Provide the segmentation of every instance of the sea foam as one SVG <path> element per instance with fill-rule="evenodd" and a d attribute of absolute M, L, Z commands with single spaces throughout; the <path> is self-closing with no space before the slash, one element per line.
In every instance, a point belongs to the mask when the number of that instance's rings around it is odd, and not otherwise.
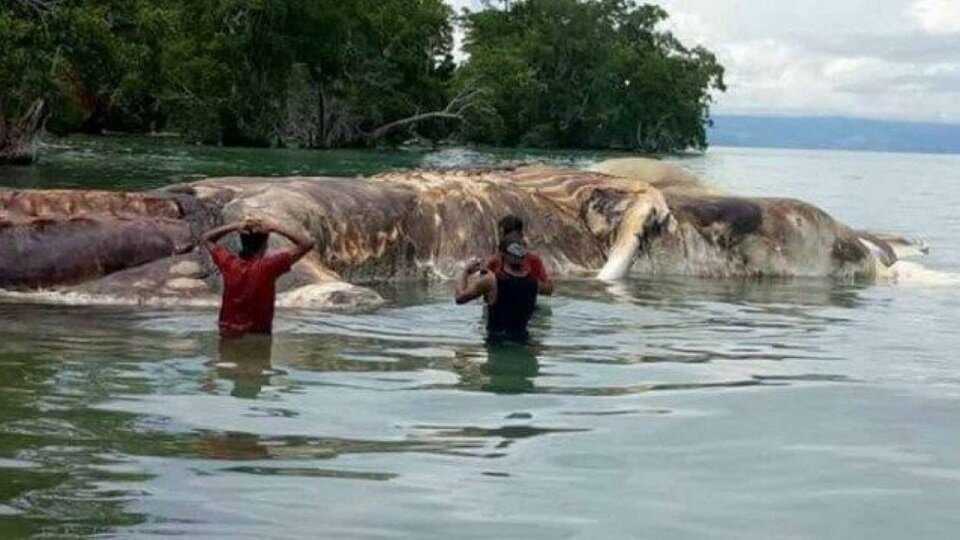
<path fill-rule="evenodd" d="M 960 285 L 960 274 L 935 270 L 929 268 L 918 262 L 906 260 L 899 260 L 889 267 L 882 270 L 879 277 L 881 282 L 895 283 L 899 285 L 922 286 L 936 287 L 943 286 L 955 286 Z"/>

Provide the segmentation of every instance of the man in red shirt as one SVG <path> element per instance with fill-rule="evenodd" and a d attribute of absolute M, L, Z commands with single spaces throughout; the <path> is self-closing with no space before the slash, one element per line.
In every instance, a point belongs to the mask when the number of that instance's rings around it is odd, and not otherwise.
<path fill-rule="evenodd" d="M 204 245 L 209 251 L 223 278 L 223 293 L 219 321 L 220 335 L 235 337 L 250 333 L 271 334 L 275 297 L 275 281 L 283 274 L 289 271 L 293 264 L 313 248 L 313 241 L 283 229 L 272 223 L 249 219 L 244 221 L 226 225 L 210 231 L 204 235 Z M 237 256 L 216 243 L 221 238 L 234 231 L 240 231 L 241 251 Z M 295 247 L 267 253 L 268 237 L 271 232 L 279 234 L 292 242 Z"/>
<path fill-rule="evenodd" d="M 544 264 L 539 256 L 533 252 L 526 252 L 521 264 L 523 272 L 527 273 L 537 281 L 539 295 L 551 295 L 554 290 L 554 285 L 547 272 Z M 499 237 L 501 241 L 512 233 L 516 233 L 522 241 L 524 224 L 522 219 L 514 215 L 507 215 L 498 222 Z M 500 252 L 487 259 L 486 268 L 495 275 L 500 273 L 503 267 L 503 257 Z"/>

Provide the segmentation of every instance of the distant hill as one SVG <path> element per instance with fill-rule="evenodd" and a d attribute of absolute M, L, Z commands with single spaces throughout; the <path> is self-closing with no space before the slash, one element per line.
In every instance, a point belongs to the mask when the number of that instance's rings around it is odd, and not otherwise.
<path fill-rule="evenodd" d="M 960 153 L 960 125 L 950 124 L 885 121 L 838 117 L 791 117 L 720 115 L 714 117 L 714 126 L 707 131 L 710 145 L 720 146 L 858 150 L 898 152 Z"/>

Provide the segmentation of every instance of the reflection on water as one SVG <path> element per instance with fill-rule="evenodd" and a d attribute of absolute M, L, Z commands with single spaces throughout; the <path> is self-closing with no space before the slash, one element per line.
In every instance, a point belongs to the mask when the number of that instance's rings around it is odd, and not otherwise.
<path fill-rule="evenodd" d="M 451 368 L 458 374 L 460 379 L 455 388 L 497 393 L 515 393 L 530 392 L 534 390 L 534 379 L 539 373 L 539 365 L 536 355 L 537 345 L 530 343 L 518 343 L 510 341 L 487 341 L 481 350 L 464 349 L 457 352 L 457 357 Z"/>
<path fill-rule="evenodd" d="M 216 370 L 217 376 L 223 379 L 227 379 L 233 381 L 233 388 L 229 395 L 244 398 L 256 398 L 265 384 L 269 384 L 270 376 L 283 373 L 272 369 L 272 335 L 247 335 L 240 337 L 223 337 L 219 338 L 218 359 L 211 364 Z M 213 386 L 208 384 L 207 389 L 212 390 Z"/>
<path fill-rule="evenodd" d="M 878 489 L 858 487 L 859 497 L 898 497 L 920 485 L 940 502 L 922 499 L 932 513 L 957 498 L 931 470 L 960 472 L 952 447 L 957 380 L 950 365 L 936 362 L 943 350 L 959 346 L 948 313 L 931 316 L 929 298 L 896 288 L 802 280 L 774 283 L 634 279 L 616 288 L 589 281 L 562 282 L 563 294 L 548 300 L 532 321 L 530 343 L 485 342 L 479 307 L 454 307 L 445 286 L 383 286 L 391 307 L 356 315 L 281 310 L 274 335 L 219 339 L 213 311 L 70 307 L 5 304 L 0 337 L 0 531 L 3 535 L 156 532 L 202 536 L 286 536 L 262 524 L 282 518 L 295 537 L 322 530 L 344 536 L 378 536 L 367 529 L 373 523 L 414 536 L 448 536 L 468 522 L 482 535 L 562 536 L 597 526 L 613 514 L 622 522 L 641 519 L 665 534 L 700 507 L 692 493 L 719 491 L 750 467 L 767 464 L 761 478 L 789 477 L 793 467 L 826 469 L 859 486 L 858 462 L 835 462 L 829 453 L 803 450 L 822 437 L 880 454 L 897 452 L 926 456 L 901 472 L 878 477 Z M 751 488 L 805 521 L 804 531 L 819 531 L 819 512 L 790 498 L 806 489 L 852 510 L 839 491 L 823 492 L 813 476 L 785 491 L 774 483 Z M 889 430 L 892 402 L 923 417 L 924 443 L 910 451 Z M 684 492 L 688 502 L 665 514 L 639 492 L 664 484 Z M 552 493 L 593 517 L 574 521 L 531 493 Z M 511 528 L 463 517 L 477 507 L 518 518 Z M 757 503 L 728 499 L 728 510 L 718 510 L 716 525 L 733 515 L 750 515 Z M 622 509 L 617 489 L 640 489 Z M 664 461 L 658 457 L 667 447 L 689 457 Z M 941 336 L 939 342 L 913 338 L 920 331 Z M 597 534 L 616 537 L 617 529 L 602 526 Z M 436 512 L 449 518 L 436 530 Z"/>
<path fill-rule="evenodd" d="M 389 307 L 357 315 L 280 310 L 273 337 L 232 342 L 218 339 L 215 311 L 0 304 L 0 538 L 174 535 L 193 537 L 626 538 L 640 536 L 672 538 L 953 538 L 960 529 L 956 419 L 960 413 L 960 381 L 955 372 L 957 290 L 806 280 L 756 282 L 657 278 L 606 284 L 586 280 L 560 282 L 560 295 L 547 300 L 532 322 L 530 344 L 485 344 L 480 306 L 454 307 L 448 285 L 389 284 L 378 287 Z M 958 195 L 942 183 L 958 170 L 955 158 L 816 155 L 784 161 L 784 153 L 738 150 L 710 154 L 696 162 L 722 186 L 805 197 L 852 223 L 929 239 L 932 269 L 960 271 Z M 223 156 L 179 156 L 170 148 L 156 150 L 155 164 L 130 151 L 148 186 L 196 169 L 196 158 L 216 170 Z M 829 169 L 860 171 L 872 189 L 851 191 Z M 270 174 L 308 156 L 283 151 L 260 172 Z M 104 183 L 133 178 L 130 162 L 117 158 L 118 169 L 105 168 Z M 348 155 L 316 153 L 311 172 Z M 59 163 L 98 159 L 79 151 L 65 154 Z M 239 154 L 226 159 L 228 168 L 259 158 Z M 61 177 L 68 186 L 84 175 Z"/>

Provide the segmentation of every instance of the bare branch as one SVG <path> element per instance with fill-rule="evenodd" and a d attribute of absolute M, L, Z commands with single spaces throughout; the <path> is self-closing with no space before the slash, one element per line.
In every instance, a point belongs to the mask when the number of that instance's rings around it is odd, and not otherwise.
<path fill-rule="evenodd" d="M 36 99 L 27 111 L 18 121 L 17 129 L 22 133 L 32 137 L 42 128 L 48 116 L 49 110 L 44 99 Z"/>
<path fill-rule="evenodd" d="M 395 129 L 402 126 L 431 119 L 449 119 L 462 121 L 464 118 L 464 113 L 471 108 L 476 105 L 478 97 L 482 96 L 482 90 L 478 89 L 472 90 L 464 90 L 452 99 L 445 108 L 441 110 L 417 114 L 409 117 L 391 122 L 377 128 L 370 133 L 365 135 L 368 139 L 373 140 L 378 139 L 383 137 Z"/>
<path fill-rule="evenodd" d="M 45 122 L 48 115 L 48 108 L 44 99 L 37 99 L 19 119 L 9 122 L 5 119 L 1 122 L 3 127 L 0 133 L 0 164 L 26 165 L 35 161 L 35 141 Z"/>
<path fill-rule="evenodd" d="M 41 16 L 51 12 L 61 3 L 61 0 L 12 0 L 14 4 L 22 8 L 30 10 Z"/>

